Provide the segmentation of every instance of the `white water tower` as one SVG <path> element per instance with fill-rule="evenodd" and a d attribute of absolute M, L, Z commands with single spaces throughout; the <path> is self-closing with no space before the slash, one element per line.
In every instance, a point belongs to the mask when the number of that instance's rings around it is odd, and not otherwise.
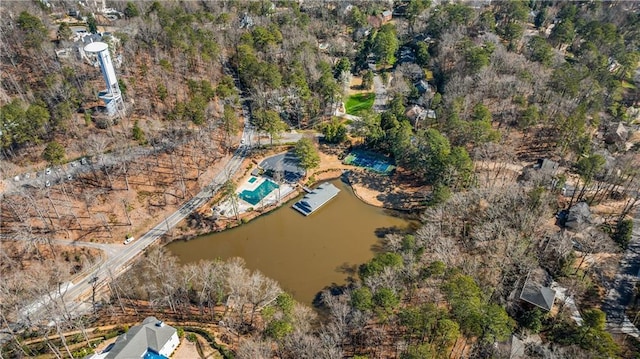
<path fill-rule="evenodd" d="M 99 92 L 99 98 L 104 101 L 107 113 L 111 116 L 115 115 L 118 111 L 124 108 L 122 97 L 118 82 L 116 78 L 115 72 L 107 44 L 102 42 L 92 42 L 84 47 L 84 51 L 87 53 L 95 53 L 97 57 L 105 81 L 107 86 L 105 90 Z"/>

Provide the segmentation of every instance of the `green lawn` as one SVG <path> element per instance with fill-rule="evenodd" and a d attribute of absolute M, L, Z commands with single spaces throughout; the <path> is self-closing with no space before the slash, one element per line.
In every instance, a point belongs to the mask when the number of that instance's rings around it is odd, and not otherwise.
<path fill-rule="evenodd" d="M 345 104 L 345 109 L 347 114 L 353 115 L 357 115 L 357 113 L 363 110 L 370 109 L 373 105 L 375 98 L 375 93 L 360 93 L 362 94 L 357 94 L 350 96 L 347 100 Z"/>

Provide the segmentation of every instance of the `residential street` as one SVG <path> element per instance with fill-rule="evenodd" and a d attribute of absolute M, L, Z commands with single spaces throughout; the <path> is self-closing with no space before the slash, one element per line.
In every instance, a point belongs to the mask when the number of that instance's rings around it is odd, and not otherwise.
<path fill-rule="evenodd" d="M 627 250 L 621 262 L 612 287 L 608 291 L 602 309 L 607 314 L 607 327 L 611 332 L 618 333 L 626 333 L 636 338 L 640 338 L 640 331 L 625 314 L 625 310 L 633 298 L 633 291 L 639 279 L 640 269 L 640 221 L 639 214 L 637 211 L 634 223 L 633 234 Z"/>

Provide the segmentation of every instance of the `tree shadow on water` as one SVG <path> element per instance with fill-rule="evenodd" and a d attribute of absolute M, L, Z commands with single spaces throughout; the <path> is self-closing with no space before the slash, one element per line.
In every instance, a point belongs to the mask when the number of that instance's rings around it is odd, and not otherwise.
<path fill-rule="evenodd" d="M 384 239 L 386 235 L 391 234 L 402 234 L 406 232 L 406 230 L 401 228 L 397 226 L 393 226 L 389 227 L 384 227 L 376 228 L 374 232 L 377 238 Z"/>
<path fill-rule="evenodd" d="M 346 262 L 344 262 L 336 268 L 336 272 L 346 274 L 350 277 L 346 279 L 348 280 L 346 281 L 350 282 L 354 279 L 351 278 L 353 277 L 357 274 L 358 270 L 358 266 L 357 264 L 353 264 L 353 265 Z"/>
<path fill-rule="evenodd" d="M 323 299 L 323 293 L 328 293 L 325 295 L 334 296 L 339 296 L 345 293 L 349 285 L 350 284 L 346 284 L 340 285 L 336 283 L 332 283 L 332 284 L 325 287 L 320 291 L 316 294 L 312 302 L 313 307 L 320 309 L 327 309 Z"/>

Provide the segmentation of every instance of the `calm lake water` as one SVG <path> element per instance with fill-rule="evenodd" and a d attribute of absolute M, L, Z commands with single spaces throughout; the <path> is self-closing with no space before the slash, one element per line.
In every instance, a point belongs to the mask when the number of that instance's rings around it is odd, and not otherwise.
<path fill-rule="evenodd" d="M 292 209 L 293 201 L 270 213 L 260 217 L 246 224 L 227 231 L 205 235 L 188 241 L 171 242 L 166 248 L 178 257 L 183 264 L 205 259 L 242 257 L 250 269 L 257 270 L 278 281 L 283 289 L 293 294 L 298 301 L 310 304 L 317 293 L 333 283 L 344 284 L 350 274 L 345 268 L 353 269 L 372 258 L 379 241 L 376 232 L 393 227 L 405 229 L 410 225 L 409 221 L 399 218 L 384 210 L 365 204 L 356 197 L 349 186 L 338 180 L 331 181 L 342 191 L 336 197 L 316 212 L 307 217 Z"/>

